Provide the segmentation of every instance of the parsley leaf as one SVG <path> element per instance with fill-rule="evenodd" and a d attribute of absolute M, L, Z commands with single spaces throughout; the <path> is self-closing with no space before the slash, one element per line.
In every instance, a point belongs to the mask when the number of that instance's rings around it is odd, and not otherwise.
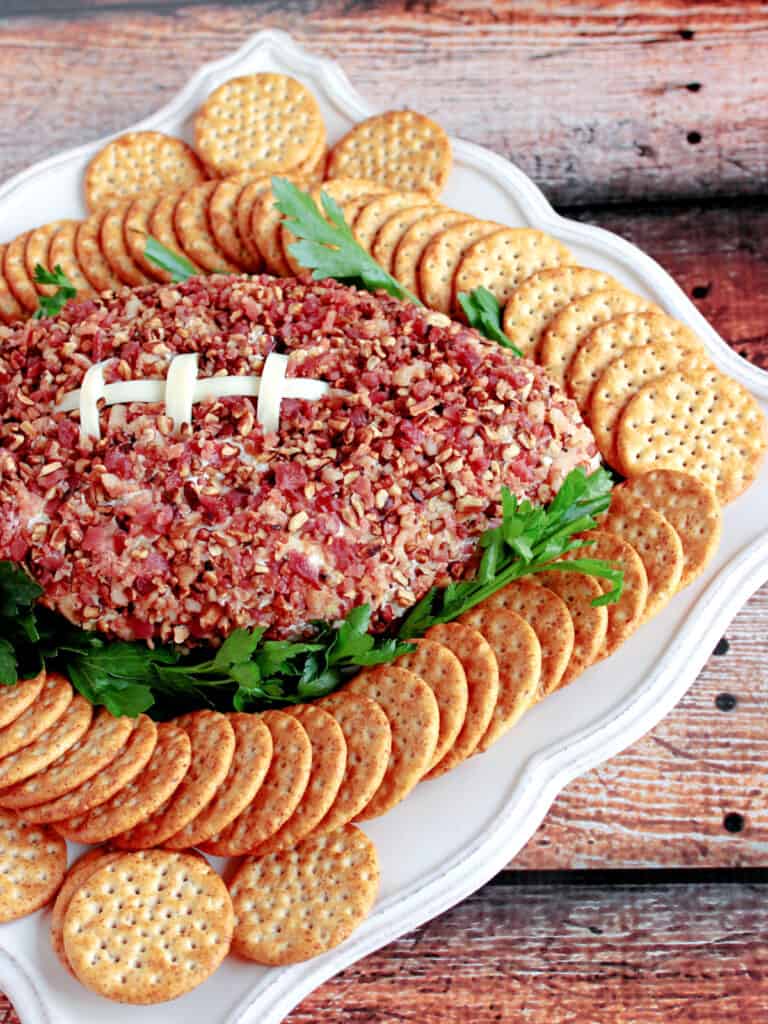
<path fill-rule="evenodd" d="M 499 304 L 492 292 L 483 286 L 479 286 L 471 292 L 460 292 L 458 296 L 459 302 L 467 317 L 469 324 L 486 337 L 497 342 L 503 347 L 508 349 L 521 358 L 523 354 L 511 341 L 502 330 L 502 316 Z"/>
<path fill-rule="evenodd" d="M 144 255 L 147 260 L 169 273 L 174 283 L 181 283 L 200 273 L 191 262 L 184 256 L 166 247 L 152 236 L 148 234 L 144 251 Z"/>
<path fill-rule="evenodd" d="M 40 295 L 38 301 L 38 307 L 34 314 L 34 319 L 39 319 L 56 316 L 68 300 L 76 298 L 77 294 L 77 289 L 68 278 L 59 264 L 55 265 L 53 272 L 47 270 L 39 263 L 35 265 L 33 280 L 37 283 L 42 284 L 56 286 L 57 290 L 52 296 Z"/>

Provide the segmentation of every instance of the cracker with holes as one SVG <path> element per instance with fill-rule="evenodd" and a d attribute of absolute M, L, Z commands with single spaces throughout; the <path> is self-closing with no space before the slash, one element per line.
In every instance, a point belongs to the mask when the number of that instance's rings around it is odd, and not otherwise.
<path fill-rule="evenodd" d="M 427 774 L 426 778 L 437 778 L 461 763 L 474 753 L 489 728 L 499 696 L 499 666 L 492 647 L 479 631 L 457 622 L 431 626 L 425 637 L 448 648 L 457 658 L 462 665 L 467 683 L 467 706 L 462 726 L 452 746 Z"/>
<path fill-rule="evenodd" d="M 667 469 L 655 470 L 626 482 L 620 489 L 619 493 L 627 492 L 659 511 L 675 529 L 681 541 L 683 554 L 683 564 L 680 587 L 685 587 L 701 574 L 717 551 L 722 531 L 722 516 L 720 506 L 715 492 L 696 477 L 688 473 Z"/>
<path fill-rule="evenodd" d="M 436 204 L 410 206 L 404 209 L 399 210 L 385 221 L 378 230 L 371 248 L 372 257 L 389 273 L 394 273 L 394 267 L 393 263 L 396 250 L 409 228 L 424 218 L 440 212 L 443 208 Z"/>
<path fill-rule="evenodd" d="M 439 729 L 437 745 L 430 766 L 430 770 L 440 762 L 454 745 L 464 723 L 468 704 L 468 687 L 463 665 L 450 648 L 433 639 L 413 640 L 416 647 L 415 651 L 403 655 L 396 660 L 397 667 L 410 671 L 425 681 L 434 692 L 439 712 Z"/>
<path fill-rule="evenodd" d="M 12 291 L 4 275 L 0 275 L 0 321 L 5 324 L 13 324 L 27 316 L 25 311 Z M 3 266 L 7 245 L 0 245 L 0 268 L 4 267 Z"/>
<path fill-rule="evenodd" d="M 350 936 L 371 912 L 379 887 L 378 857 L 372 841 L 360 830 L 352 826 L 346 826 L 336 831 L 307 839 L 292 850 L 246 859 L 235 874 L 230 887 L 236 920 L 232 948 L 237 955 L 264 965 L 280 966 L 301 962 L 333 949 Z"/>
<path fill-rule="evenodd" d="M 86 879 L 72 897 L 63 920 L 63 942 L 65 954 L 75 976 L 86 987 L 110 1000 L 137 1005 L 148 1005 L 172 1000 L 197 987 L 217 969 L 229 950 L 234 929 L 234 913 L 227 888 L 214 870 L 201 858 L 191 855 L 157 850 L 124 855 L 104 865 Z"/>
<path fill-rule="evenodd" d="M 264 270 L 264 258 L 252 232 L 251 219 L 255 205 L 264 194 L 271 191 L 270 179 L 257 178 L 243 187 L 238 196 L 234 211 L 234 224 L 237 234 L 249 256 L 252 264 L 260 271 Z"/>
<path fill-rule="evenodd" d="M 93 706 L 80 695 L 76 695 L 60 717 L 33 741 L 0 760 L 0 790 L 13 786 L 43 771 L 78 742 L 87 731 L 92 721 Z"/>
<path fill-rule="evenodd" d="M 191 744 L 188 734 L 174 723 L 161 723 L 157 728 L 157 742 L 150 759 L 140 773 L 107 800 L 83 814 L 55 823 L 56 829 L 67 838 L 75 842 L 97 844 L 121 836 L 155 814 L 175 792 L 187 774 L 191 761 Z"/>
<path fill-rule="evenodd" d="M 43 687 L 32 705 L 21 714 L 0 730 L 0 758 L 5 758 L 33 742 L 56 723 L 66 711 L 74 696 L 72 688 L 68 680 L 57 673 L 49 673 L 46 678 Z"/>
<path fill-rule="evenodd" d="M 354 126 L 332 149 L 327 166 L 327 177 L 353 176 L 368 178 L 393 189 L 425 191 L 437 196 L 446 185 L 452 164 L 451 142 L 441 127 L 423 115 L 407 110 L 400 110 L 373 116 Z"/>
<path fill-rule="evenodd" d="M 259 791 L 272 759 L 273 743 L 270 731 L 259 716 L 243 713 L 232 713 L 226 716 L 235 736 L 235 748 L 227 775 L 208 804 L 180 831 L 164 841 L 164 846 L 169 849 L 180 850 L 196 847 L 226 829 L 249 805 Z"/>
<path fill-rule="evenodd" d="M 80 222 L 74 221 L 65 221 L 51 239 L 49 253 L 49 261 L 51 270 L 59 265 L 67 278 L 77 290 L 78 299 L 93 297 L 94 291 L 79 261 L 76 251 L 76 239 L 80 226 Z"/>
<path fill-rule="evenodd" d="M 734 380 L 711 368 L 686 371 L 673 371 L 646 386 L 629 401 L 620 418 L 617 437 L 617 452 L 621 470 L 627 477 L 635 477 L 653 469 L 668 468 L 692 473 L 715 491 L 721 503 L 728 503 L 740 495 L 755 479 L 764 458 L 767 440 L 765 417 L 753 396 Z"/>
<path fill-rule="evenodd" d="M 457 225 L 476 221 L 463 212 L 440 208 L 433 213 L 421 216 L 407 229 L 397 243 L 392 259 L 392 273 L 401 284 L 414 294 L 420 295 L 419 269 L 424 252 L 432 241 L 442 232 Z"/>
<path fill-rule="evenodd" d="M 379 704 L 387 716 L 392 732 L 392 745 L 388 767 L 380 786 L 357 820 L 368 820 L 383 815 L 403 800 L 422 778 L 431 766 L 439 735 L 439 710 L 433 691 L 424 681 L 410 672 L 395 666 L 388 665 L 364 671 L 347 685 L 351 692 L 369 697 Z"/>
<path fill-rule="evenodd" d="M 648 384 L 674 370 L 680 369 L 684 372 L 708 365 L 707 357 L 702 353 L 683 348 L 671 342 L 652 342 L 648 344 L 628 349 L 612 361 L 603 372 L 591 392 L 587 416 L 601 455 L 610 466 L 618 467 L 619 458 L 615 443 L 618 424 L 624 409 L 633 396 Z"/>
<path fill-rule="evenodd" d="M 136 286 L 148 283 L 151 279 L 133 259 L 127 245 L 125 233 L 125 220 L 133 201 L 129 199 L 106 210 L 99 227 L 99 243 L 104 257 L 115 277 L 125 285 Z"/>
<path fill-rule="evenodd" d="M 75 238 L 75 253 L 84 275 L 96 293 L 100 293 L 121 288 L 123 283 L 116 275 L 102 252 L 100 240 L 102 222 L 106 215 L 105 211 L 89 217 L 78 226 Z"/>
<path fill-rule="evenodd" d="M 480 286 L 489 289 L 502 307 L 521 284 L 535 273 L 568 264 L 572 256 L 567 247 L 545 232 L 529 228 L 504 228 L 476 242 L 466 250 L 457 268 L 453 283 L 453 311 L 461 311 L 458 296 L 462 293 L 470 293 Z"/>
<path fill-rule="evenodd" d="M 607 634 L 608 612 L 604 606 L 594 606 L 592 602 L 603 594 L 603 590 L 596 578 L 573 572 L 550 571 L 530 577 L 533 581 L 549 589 L 565 602 L 572 620 L 574 632 L 573 650 L 558 686 L 562 688 L 578 677 L 597 660 Z"/>
<path fill-rule="evenodd" d="M 26 916 L 46 905 L 54 896 L 59 888 L 66 872 L 67 858 L 66 843 L 50 829 L 22 822 L 13 812 L 2 810 L 0 814 L 0 923 L 12 921 Z"/>
<path fill-rule="evenodd" d="M 86 170 L 84 186 L 87 206 L 91 212 L 115 205 L 121 201 L 142 194 L 188 188 L 204 180 L 207 176 L 199 157 L 183 140 L 155 131 L 142 131 L 125 134 L 107 144 L 90 162 Z"/>
<path fill-rule="evenodd" d="M 183 248 L 174 226 L 174 214 L 177 203 L 182 193 L 178 190 L 161 196 L 153 209 L 149 219 L 149 233 L 161 244 L 177 254 L 183 254 Z M 187 259 L 198 269 L 202 270 L 188 254 L 184 253 Z"/>
<path fill-rule="evenodd" d="M 550 322 L 542 335 L 538 352 L 538 362 L 545 367 L 549 376 L 563 387 L 569 365 L 583 340 L 599 325 L 631 312 L 660 312 L 657 306 L 649 301 L 622 289 L 594 292 L 569 304 Z"/>
<path fill-rule="evenodd" d="M 596 291 L 619 287 L 617 282 L 609 275 L 601 271 L 579 266 L 562 266 L 536 272 L 521 284 L 509 297 L 504 307 L 503 324 L 504 333 L 526 357 L 536 359 L 540 338 L 551 320 L 575 299 L 588 295 Z"/>
<path fill-rule="evenodd" d="M 277 200 L 271 188 L 257 197 L 251 206 L 249 229 L 247 233 L 252 245 L 262 254 L 268 273 L 285 277 L 291 275 L 291 269 L 286 259 L 281 236 L 283 215 L 276 205 Z M 304 187 L 301 183 L 293 181 L 299 188 Z"/>
<path fill-rule="evenodd" d="M 500 226 L 490 221 L 473 219 L 458 223 L 437 233 L 426 246 L 418 264 L 418 294 L 428 308 L 447 315 L 452 311 L 454 300 L 454 279 L 465 254 L 474 244 L 496 233 Z"/>
<path fill-rule="evenodd" d="M 198 816 L 207 806 L 225 780 L 231 767 L 236 743 L 235 732 L 224 714 L 202 709 L 174 719 L 174 724 L 185 731 L 191 743 L 191 763 L 180 784 L 163 804 L 128 831 L 123 831 L 115 838 L 115 845 L 124 850 L 146 849 L 162 845 Z M 134 783 L 142 787 L 142 775 Z"/>
<path fill-rule="evenodd" d="M 533 628 L 516 612 L 498 607 L 490 607 L 485 601 L 461 616 L 460 623 L 480 632 L 492 649 L 498 663 L 499 681 L 499 693 L 488 728 L 475 749 L 478 753 L 486 751 L 510 729 L 537 699 L 541 686 L 542 656 L 541 646 Z"/>
<path fill-rule="evenodd" d="M 269 711 L 261 715 L 271 734 L 273 747 L 272 759 L 264 779 L 253 800 L 229 826 L 200 846 L 204 851 L 219 856 L 237 856 L 246 854 L 271 838 L 294 813 L 309 783 L 312 759 L 312 746 L 306 731 L 295 717 L 279 711 Z"/>
<path fill-rule="evenodd" d="M 26 244 L 30 232 L 18 236 L 6 245 L 3 255 L 2 272 L 12 294 L 26 314 L 34 313 L 38 305 L 38 295 L 35 284 L 27 270 L 25 258 Z"/>
<path fill-rule="evenodd" d="M 372 251 L 373 244 L 382 226 L 397 212 L 407 209 L 426 208 L 432 204 L 428 194 L 416 191 L 396 191 L 370 199 L 365 203 L 354 219 L 353 229 L 356 239 L 368 252 Z"/>
<path fill-rule="evenodd" d="M 57 291 L 56 286 L 42 284 L 35 281 L 36 268 L 39 264 L 46 270 L 53 271 L 54 265 L 50 259 L 50 250 L 52 239 L 59 229 L 67 224 L 72 225 L 74 221 L 57 220 L 37 228 L 29 232 L 26 240 L 24 256 L 27 273 L 34 283 L 37 291 L 40 295 L 52 296 Z"/>
<path fill-rule="evenodd" d="M 312 835 L 329 833 L 357 819 L 381 785 L 388 766 L 392 744 L 392 731 L 387 717 L 382 707 L 369 697 L 351 692 L 346 688 L 323 698 L 318 705 L 331 714 L 340 726 L 345 739 L 347 753 L 343 777 L 336 797 L 324 818 L 316 826 Z"/>
<path fill-rule="evenodd" d="M 265 177 L 255 178 L 249 171 L 220 180 L 211 192 L 208 203 L 208 222 L 215 244 L 229 262 L 250 273 L 257 273 L 263 266 L 260 254 L 249 246 L 247 239 L 241 233 L 237 212 L 241 197 L 247 188 L 248 195 L 254 197 L 270 187 L 270 179 Z"/>
<path fill-rule="evenodd" d="M 74 895 L 87 880 L 98 871 L 123 855 L 118 851 L 106 851 L 98 849 L 86 853 L 70 868 L 58 893 L 52 909 L 50 928 L 52 949 L 61 963 L 71 975 L 72 970 L 65 952 L 63 938 L 63 928 L 65 916 Z"/>
<path fill-rule="evenodd" d="M 706 359 L 701 342 L 691 330 L 679 321 L 660 313 L 630 313 L 608 322 L 595 329 L 582 341 L 567 370 L 565 381 L 567 391 L 573 397 L 582 413 L 588 410 L 593 389 L 605 369 L 619 356 L 629 349 L 662 343 L 671 345 L 685 353 L 701 353 L 702 360 Z"/>
<path fill-rule="evenodd" d="M 211 197 L 217 186 L 217 181 L 209 181 L 196 186 L 181 193 L 173 212 L 173 224 L 183 252 L 197 265 L 210 272 L 237 273 L 241 268 L 230 260 L 218 246 L 209 225 L 208 206 Z"/>
<path fill-rule="evenodd" d="M 642 623 L 648 596 L 648 581 L 644 565 L 638 553 L 629 542 L 610 532 L 601 529 L 588 531 L 580 536 L 590 542 L 589 546 L 583 546 L 563 556 L 570 559 L 585 557 L 599 559 L 614 563 L 623 573 L 623 589 L 619 601 L 606 606 L 608 619 L 605 640 L 599 654 L 600 659 L 607 657 L 620 648 Z M 605 593 L 611 588 L 607 581 L 599 580 Z"/>
<path fill-rule="evenodd" d="M 13 685 L 0 687 L 0 728 L 4 728 L 16 719 L 33 704 L 41 692 L 46 682 L 46 672 L 42 669 L 36 676 L 28 679 L 22 680 Z"/>
<path fill-rule="evenodd" d="M 301 164 L 317 156 L 318 148 L 325 141 L 325 128 L 317 101 L 305 86 L 290 76 L 273 73 L 259 73 L 230 79 L 214 90 L 196 114 L 194 127 L 196 148 L 209 170 L 219 178 L 245 171 L 263 175 L 293 171 Z"/>
<path fill-rule="evenodd" d="M 151 234 L 150 223 L 153 212 L 162 198 L 153 193 L 136 197 L 128 206 L 124 221 L 124 231 L 125 241 L 129 255 L 134 262 L 148 278 L 164 283 L 172 281 L 172 275 L 148 259 L 145 254 L 148 238 Z"/>

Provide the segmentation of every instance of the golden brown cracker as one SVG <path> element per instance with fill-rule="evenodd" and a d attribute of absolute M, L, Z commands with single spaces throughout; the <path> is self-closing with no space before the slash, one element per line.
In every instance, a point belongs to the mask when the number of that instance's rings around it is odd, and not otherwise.
<path fill-rule="evenodd" d="M 439 730 L 437 744 L 429 770 L 435 767 L 453 747 L 465 721 L 468 702 L 468 684 L 462 664 L 450 648 L 433 639 L 412 640 L 416 647 L 415 651 L 400 656 L 397 660 L 397 667 L 406 669 L 425 681 L 432 689 L 438 704 L 439 716 Z"/>
<path fill-rule="evenodd" d="M 122 283 L 133 287 L 149 283 L 150 278 L 133 259 L 127 247 L 124 228 L 125 219 L 132 203 L 130 199 L 107 209 L 102 219 L 99 231 L 99 242 L 103 256 L 114 274 Z"/>
<path fill-rule="evenodd" d="M 24 917 L 39 909 L 51 900 L 61 885 L 67 866 L 67 844 L 49 828 L 25 824 L 12 811 L 0 810 L 0 924 Z"/>
<path fill-rule="evenodd" d="M 310 741 L 305 729 L 295 717 L 278 711 L 268 711 L 261 716 L 270 731 L 273 743 L 273 755 L 264 780 L 255 797 L 240 815 L 223 831 L 201 845 L 203 851 L 219 856 L 236 856 L 248 853 L 259 846 L 276 833 L 295 811 L 309 783 L 312 757 Z"/>
<path fill-rule="evenodd" d="M 0 728 L 5 727 L 17 718 L 33 704 L 42 690 L 46 680 L 45 670 L 41 670 L 36 676 L 23 680 L 19 680 L 16 684 L 9 686 L 0 686 Z"/>
<path fill-rule="evenodd" d="M 229 260 L 217 244 L 209 226 L 208 213 L 208 205 L 213 192 L 218 184 L 215 180 L 206 182 L 186 190 L 181 194 L 174 209 L 173 218 L 174 228 L 184 253 L 197 265 L 210 272 L 238 273 L 241 268 Z"/>
<path fill-rule="evenodd" d="M 21 307 L 28 313 L 34 313 L 38 306 L 39 297 L 35 285 L 26 268 L 25 256 L 26 244 L 30 231 L 18 236 L 6 245 L 4 250 L 2 270 L 3 276 L 9 287 L 11 292 Z"/>
<path fill-rule="evenodd" d="M 247 240 L 241 234 L 237 212 L 240 200 L 245 190 L 249 189 L 248 196 L 254 196 L 270 187 L 269 178 L 255 178 L 248 172 L 220 180 L 210 195 L 208 207 L 208 217 L 210 229 L 217 247 L 231 263 L 250 273 L 257 273 L 263 268 L 263 262 L 259 253 L 247 244 Z"/>
<path fill-rule="evenodd" d="M 437 744 L 439 729 L 439 710 L 433 691 L 425 682 L 412 673 L 394 666 L 388 665 L 364 671 L 346 685 L 351 692 L 370 697 L 379 704 L 387 716 L 392 732 L 392 745 L 388 767 L 381 784 L 371 800 L 357 819 L 369 820 L 385 813 L 405 798 L 429 769 Z"/>
<path fill-rule="evenodd" d="M 407 190 L 423 190 L 435 195 L 439 194 L 446 185 L 452 165 L 451 141 L 441 127 L 425 116 L 409 110 L 397 110 L 373 116 L 355 125 L 333 148 L 329 158 L 327 172 L 328 177 L 353 176 L 369 178 L 394 189 Z"/>
<path fill-rule="evenodd" d="M 13 293 L 5 277 L 0 272 L 0 322 L 10 325 L 26 318 L 27 314 Z M 0 245 L 0 270 L 3 266 L 7 245 Z"/>
<path fill-rule="evenodd" d="M 589 268 L 572 265 L 539 271 L 523 282 L 510 296 L 505 305 L 503 320 L 503 331 L 517 348 L 527 357 L 535 359 L 541 336 L 551 320 L 575 299 L 590 294 L 595 291 L 619 287 L 617 283 L 609 274 Z"/>
<path fill-rule="evenodd" d="M 313 835 L 327 834 L 356 819 L 367 805 L 382 783 L 390 759 L 392 734 L 388 719 L 382 708 L 371 698 L 343 689 L 322 699 L 318 705 L 333 715 L 342 730 L 347 748 L 344 775 L 336 797 L 326 815 L 314 829 Z"/>
<path fill-rule="evenodd" d="M 484 752 L 513 726 L 536 699 L 539 691 L 542 665 L 541 647 L 533 628 L 518 613 L 500 608 L 492 608 L 482 603 L 460 617 L 459 621 L 481 633 L 489 643 L 497 660 L 499 673 L 499 694 L 489 726 L 476 748 L 477 752 Z"/>
<path fill-rule="evenodd" d="M 148 259 L 145 254 L 148 239 L 151 234 L 150 223 L 153 212 L 162 198 L 152 193 L 138 196 L 128 205 L 124 221 L 124 231 L 126 247 L 131 258 L 148 278 L 163 283 L 172 282 L 172 275 Z"/>
<path fill-rule="evenodd" d="M 583 339 L 599 325 L 631 312 L 661 312 L 656 305 L 621 288 L 594 292 L 575 300 L 567 306 L 551 320 L 541 337 L 537 358 L 546 369 L 549 376 L 562 386 L 570 363 Z"/>
<path fill-rule="evenodd" d="M 254 206 L 260 197 L 271 190 L 270 179 L 261 178 L 252 181 L 243 188 L 238 197 L 235 210 L 236 230 L 254 265 L 258 266 L 260 273 L 265 269 L 265 262 L 252 231 L 251 219 Z"/>
<path fill-rule="evenodd" d="M 765 418 L 757 402 L 743 386 L 712 368 L 672 372 L 647 385 L 630 400 L 620 417 L 616 446 L 621 470 L 627 477 L 635 477 L 654 469 L 669 468 L 691 473 L 713 488 L 722 504 L 734 500 L 754 481 L 762 463 L 767 443 Z"/>
<path fill-rule="evenodd" d="M 449 228 L 461 224 L 475 222 L 471 216 L 455 210 L 441 208 L 433 214 L 426 214 L 414 222 L 406 231 L 398 243 L 392 258 L 392 271 L 397 280 L 413 294 L 420 295 L 419 268 L 426 248 L 436 237 Z"/>
<path fill-rule="evenodd" d="M 468 699 L 466 715 L 461 729 L 452 747 L 438 763 L 427 774 L 426 778 L 436 778 L 455 767 L 474 753 L 490 725 L 499 695 L 499 669 L 496 657 L 490 644 L 479 631 L 457 622 L 453 622 L 430 627 L 425 637 L 448 647 L 460 661 L 464 670 L 468 688 Z"/>
<path fill-rule="evenodd" d="M 226 829 L 253 800 L 262 784 L 272 759 L 273 745 L 270 731 L 258 715 L 243 713 L 229 713 L 227 718 L 235 734 L 235 748 L 228 774 L 216 791 L 213 798 L 194 819 L 176 834 L 165 840 L 164 845 L 167 849 L 181 850 L 197 846 Z"/>
<path fill-rule="evenodd" d="M 174 214 L 177 203 L 182 193 L 179 191 L 165 194 L 159 198 L 150 216 L 149 223 L 150 234 L 161 244 L 173 252 L 186 257 L 198 271 L 202 273 L 202 268 L 184 251 L 174 226 Z"/>
<path fill-rule="evenodd" d="M 116 836 L 115 845 L 122 850 L 146 849 L 162 845 L 197 817 L 211 801 L 227 777 L 232 764 L 236 742 L 234 729 L 225 715 L 209 710 L 201 710 L 175 718 L 173 723 L 185 731 L 191 741 L 191 763 L 180 784 L 162 805 L 132 828 Z M 151 761 L 144 773 L 150 770 Z M 141 775 L 135 783 L 141 782 Z"/>
<path fill-rule="evenodd" d="M 113 1001 L 141 1005 L 155 1004 L 176 998 L 198 986 L 215 971 L 229 951 L 234 925 L 234 913 L 226 885 L 205 860 L 194 855 L 154 850 L 123 855 L 100 868 L 83 881 L 72 897 L 63 920 L 63 943 L 66 957 L 80 983 Z"/>
<path fill-rule="evenodd" d="M 718 548 L 722 530 L 722 515 L 716 493 L 696 477 L 688 473 L 665 469 L 655 470 L 626 482 L 619 490 L 631 493 L 662 513 L 678 533 L 683 548 L 683 568 L 680 583 L 681 588 L 686 586 L 702 573 Z"/>
<path fill-rule="evenodd" d="M 49 673 L 39 694 L 32 705 L 21 714 L 0 730 L 0 758 L 5 758 L 31 743 L 56 723 L 66 711 L 73 699 L 74 694 L 69 681 L 58 673 Z"/>
<path fill-rule="evenodd" d="M 260 174 L 287 172 L 315 154 L 319 142 L 325 142 L 325 127 L 317 101 L 306 87 L 290 76 L 267 72 L 231 78 L 213 91 L 195 116 L 195 144 L 207 167 L 220 178 L 246 170 Z"/>
<path fill-rule="evenodd" d="M 77 223 L 70 220 L 57 220 L 41 226 L 28 233 L 25 246 L 24 257 L 26 270 L 39 295 L 52 296 L 57 292 L 57 286 L 38 283 L 35 279 L 37 265 L 42 266 L 44 270 L 53 271 L 54 265 L 50 259 L 50 248 L 53 237 L 61 227 Z"/>
<path fill-rule="evenodd" d="M 573 651 L 558 687 L 562 688 L 577 678 L 598 659 L 606 638 L 608 622 L 608 612 L 604 606 L 595 607 L 592 602 L 603 594 L 603 589 L 595 578 L 576 572 L 551 571 L 531 576 L 533 581 L 545 586 L 559 596 L 567 605 L 574 626 L 574 642 Z"/>
<path fill-rule="evenodd" d="M 420 260 L 418 268 L 418 295 L 428 308 L 448 315 L 452 311 L 454 296 L 454 278 L 465 254 L 474 244 L 496 233 L 501 226 L 493 222 L 471 219 L 453 225 L 437 233 L 427 245 Z"/>
<path fill-rule="evenodd" d="M 494 594 L 482 604 L 489 609 L 499 608 L 518 613 L 532 628 L 538 639 L 541 649 L 541 669 L 537 697 L 541 699 L 558 688 L 573 652 L 574 642 L 574 627 L 567 605 L 556 593 L 528 579 L 520 579 L 511 583 Z"/>
<path fill-rule="evenodd" d="M 49 260 L 51 269 L 60 266 L 67 278 L 77 290 L 77 298 L 82 299 L 94 296 L 94 291 L 77 257 L 76 248 L 76 238 L 81 222 L 75 221 L 65 221 L 51 239 L 49 253 Z"/>
<path fill-rule="evenodd" d="M 389 274 L 394 272 L 393 262 L 396 249 L 410 227 L 423 218 L 440 212 L 443 208 L 436 204 L 417 205 L 398 210 L 383 223 L 376 234 L 371 250 L 373 257 Z"/>
<path fill-rule="evenodd" d="M 44 770 L 74 746 L 88 730 L 92 720 L 93 706 L 80 695 L 75 695 L 72 701 L 59 718 L 32 742 L 0 760 L 0 789 L 5 789 L 26 780 Z"/>
<path fill-rule="evenodd" d="M 118 851 L 106 851 L 101 848 L 86 853 L 77 860 L 69 870 L 59 891 L 52 909 L 50 926 L 51 942 L 54 952 L 62 965 L 72 975 L 72 970 L 64 950 L 63 935 L 64 918 L 74 895 L 85 881 L 101 868 L 123 855 Z"/>
<path fill-rule="evenodd" d="M 75 238 L 75 251 L 78 262 L 85 276 L 95 291 L 100 294 L 107 291 L 120 289 L 123 283 L 114 273 L 101 250 L 100 237 L 102 223 L 106 215 L 106 211 L 88 217 L 78 226 Z"/>
<path fill-rule="evenodd" d="M 355 236 L 360 245 L 370 253 L 380 229 L 396 212 L 406 209 L 425 208 L 433 204 L 428 194 L 416 191 L 398 191 L 371 198 L 365 203 L 355 218 L 353 227 Z"/>

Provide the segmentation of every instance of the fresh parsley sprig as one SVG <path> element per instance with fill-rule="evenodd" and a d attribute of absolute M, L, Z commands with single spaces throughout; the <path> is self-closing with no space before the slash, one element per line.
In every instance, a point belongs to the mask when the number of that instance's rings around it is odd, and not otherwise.
<path fill-rule="evenodd" d="M 181 283 L 200 273 L 189 260 L 181 254 L 172 250 L 165 246 L 152 236 L 147 235 L 144 253 L 145 258 L 156 266 L 170 274 L 173 283 Z"/>
<path fill-rule="evenodd" d="M 399 636 L 404 639 L 420 636 L 433 625 L 452 621 L 514 580 L 543 571 L 574 571 L 606 579 L 611 585 L 611 590 L 592 601 L 596 606 L 614 603 L 620 599 L 623 585 L 623 573 L 617 566 L 605 561 L 586 557 L 567 560 L 564 556 L 591 543 L 575 535 L 597 526 L 597 517 L 609 508 L 611 497 L 611 476 L 601 468 L 588 476 L 580 467 L 569 474 L 552 503 L 546 508 L 533 506 L 529 501 L 519 501 L 505 486 L 502 490 L 502 519 L 499 525 L 482 533 L 479 543 L 482 553 L 478 570 L 472 579 L 453 582 L 447 588 L 433 588 L 411 610 L 401 625 Z"/>
<path fill-rule="evenodd" d="M 517 357 L 522 357 L 523 353 L 515 346 L 503 331 L 501 307 L 492 292 L 483 286 L 479 286 L 471 292 L 460 292 L 458 296 L 459 302 L 467 317 L 468 323 L 481 334 L 513 352 Z"/>
<path fill-rule="evenodd" d="M 57 290 L 52 296 L 40 295 L 38 301 L 38 307 L 34 314 L 35 319 L 57 316 L 67 301 L 77 297 L 77 289 L 67 277 L 60 265 L 56 264 L 53 271 L 46 270 L 41 264 L 37 263 L 34 270 L 34 281 L 38 284 L 56 286 Z"/>

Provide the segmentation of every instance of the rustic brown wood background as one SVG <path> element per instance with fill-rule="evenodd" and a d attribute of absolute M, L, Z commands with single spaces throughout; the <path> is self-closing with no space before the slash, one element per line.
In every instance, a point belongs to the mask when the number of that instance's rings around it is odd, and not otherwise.
<path fill-rule="evenodd" d="M 634 4 L 581 0 L 271 0 L 217 4 L 150 0 L 0 0 L 0 179 L 58 150 L 121 128 L 166 103 L 202 62 L 228 54 L 261 27 L 281 27 L 318 53 L 337 58 L 359 90 L 379 107 L 410 105 L 437 118 L 453 133 L 485 145 L 517 161 L 565 213 L 622 233 L 662 262 L 736 350 L 768 368 L 768 5 L 760 0 L 701 3 L 655 0 Z M 764 888 L 768 875 L 768 694 L 768 588 L 762 589 L 737 617 L 686 699 L 649 737 L 566 789 L 529 845 L 494 882 L 454 910 L 344 972 L 308 998 L 289 1018 L 291 1023 L 412 1021 L 421 1024 L 523 1020 L 538 1024 L 758 1023 L 768 1019 L 768 908 Z M 11 1008 L 0 998 L 0 1024 L 16 1020 Z"/>

